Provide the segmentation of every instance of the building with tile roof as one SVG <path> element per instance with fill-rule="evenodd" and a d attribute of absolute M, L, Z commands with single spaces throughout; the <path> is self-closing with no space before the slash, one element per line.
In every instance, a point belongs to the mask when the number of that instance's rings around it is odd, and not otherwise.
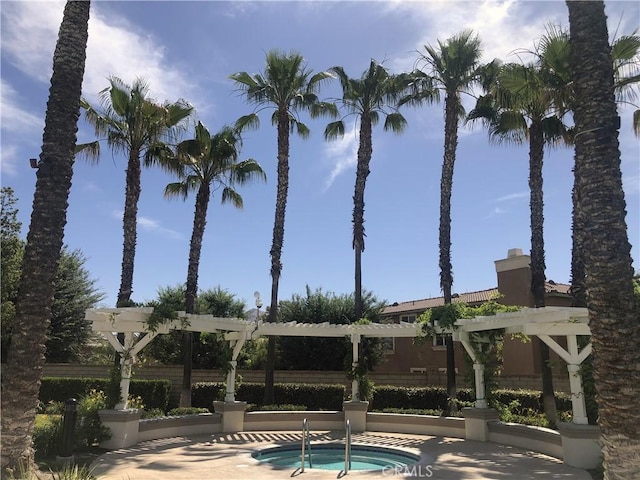
<path fill-rule="evenodd" d="M 491 299 L 498 297 L 498 301 L 506 305 L 515 305 L 533 307 L 533 300 L 530 290 L 531 275 L 530 268 L 530 257 L 523 254 L 521 249 L 510 249 L 506 258 L 494 261 L 497 278 L 497 287 L 471 292 L 454 294 L 453 302 L 464 302 L 472 306 L 476 306 Z M 394 373 L 410 373 L 423 374 L 427 372 L 446 373 L 446 351 L 443 338 L 439 337 L 420 343 L 408 338 L 387 339 L 386 344 L 385 361 L 375 368 L 375 372 Z M 529 342 L 524 342 L 518 339 L 505 339 L 503 351 L 503 373 L 509 375 L 535 375 L 540 373 L 537 338 Z M 414 322 L 426 309 L 444 305 L 444 297 L 429 298 L 394 303 L 383 309 L 389 323 Z M 571 306 L 572 301 L 569 291 L 570 285 L 557 283 L 552 280 L 547 280 L 545 287 L 547 306 Z M 459 373 L 463 372 L 465 362 L 463 348 L 455 341 L 456 367 Z"/>

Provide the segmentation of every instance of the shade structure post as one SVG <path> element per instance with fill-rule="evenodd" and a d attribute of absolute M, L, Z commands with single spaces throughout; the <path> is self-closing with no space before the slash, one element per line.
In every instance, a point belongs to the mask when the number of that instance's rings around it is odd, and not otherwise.
<path fill-rule="evenodd" d="M 576 361 L 567 364 L 571 394 L 573 417 L 572 423 L 579 424 L 588 424 L 588 419 L 586 411 L 586 405 L 584 393 L 582 386 L 582 378 L 580 372 L 580 362 L 576 335 L 567 335 L 567 349 L 571 359 Z"/>
<path fill-rule="evenodd" d="M 474 363 L 473 366 L 474 370 L 475 382 L 476 397 L 475 408 L 488 408 L 485 396 L 485 387 L 484 374 L 485 368 L 484 364 L 480 363 Z"/>
<path fill-rule="evenodd" d="M 244 332 L 237 340 L 230 340 L 230 346 L 233 348 L 232 359 L 229 363 L 229 368 L 226 379 L 226 387 L 225 402 L 235 402 L 235 381 L 237 366 L 237 359 L 246 339 Z"/>
<path fill-rule="evenodd" d="M 352 352 L 352 372 L 356 373 L 359 363 L 359 352 L 360 334 L 351 334 Z M 359 380 L 355 374 L 352 383 L 352 401 L 359 401 Z"/>
<path fill-rule="evenodd" d="M 125 332 L 124 351 L 120 359 L 121 367 L 120 392 L 120 397 L 119 402 L 115 405 L 115 410 L 126 410 L 128 405 L 128 399 L 133 361 L 133 357 L 131 354 L 131 347 L 132 349 L 134 339 L 133 332 Z"/>

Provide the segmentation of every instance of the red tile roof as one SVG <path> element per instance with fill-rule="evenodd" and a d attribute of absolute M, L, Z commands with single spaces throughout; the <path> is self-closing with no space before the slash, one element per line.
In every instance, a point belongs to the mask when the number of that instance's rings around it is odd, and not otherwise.
<path fill-rule="evenodd" d="M 383 313 L 389 315 L 402 312 L 408 312 L 417 311 L 422 312 L 427 309 L 442 305 L 444 305 L 444 297 L 435 297 L 431 298 L 397 303 L 385 307 Z M 452 299 L 453 303 L 460 302 L 464 302 L 472 304 L 481 303 L 488 300 L 499 293 L 497 288 L 490 289 L 479 291 L 460 294 Z"/>
<path fill-rule="evenodd" d="M 444 305 L 444 297 L 434 297 L 430 298 L 403 302 L 397 302 L 385 307 L 382 314 L 391 315 L 402 313 L 410 313 L 417 312 L 421 313 L 427 309 L 439 306 Z M 490 289 L 459 294 L 452 299 L 453 303 L 464 302 L 472 305 L 482 303 L 491 299 L 499 294 L 498 287 Z M 557 283 L 549 279 L 545 285 L 545 289 L 546 293 L 552 293 L 568 295 L 569 293 L 570 285 Z"/>

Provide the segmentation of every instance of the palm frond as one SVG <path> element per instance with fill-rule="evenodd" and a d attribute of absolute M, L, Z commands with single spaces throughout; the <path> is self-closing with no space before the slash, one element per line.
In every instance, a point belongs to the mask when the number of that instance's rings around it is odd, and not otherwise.
<path fill-rule="evenodd" d="M 233 189 L 229 187 L 225 187 L 222 191 L 221 200 L 222 205 L 223 204 L 231 202 L 236 208 L 241 209 L 243 208 L 243 200 L 241 195 Z"/>
<path fill-rule="evenodd" d="M 343 138 L 345 131 L 345 126 L 343 120 L 332 122 L 327 125 L 324 132 L 324 136 L 325 140 L 334 140 L 338 138 Z"/>
<path fill-rule="evenodd" d="M 91 164 L 97 164 L 100 154 L 100 148 L 99 141 L 95 141 L 81 144 L 77 144 L 74 150 L 74 154 L 85 160 Z"/>
<path fill-rule="evenodd" d="M 407 125 L 407 121 L 403 115 L 396 112 L 387 115 L 385 120 L 384 129 L 386 131 L 392 130 L 391 131 L 398 134 L 403 132 Z"/>

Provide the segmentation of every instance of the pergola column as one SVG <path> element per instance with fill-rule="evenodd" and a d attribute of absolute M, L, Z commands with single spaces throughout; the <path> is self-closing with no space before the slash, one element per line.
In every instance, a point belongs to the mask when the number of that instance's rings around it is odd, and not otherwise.
<path fill-rule="evenodd" d="M 119 401 L 114 408 L 117 410 L 124 410 L 127 408 L 130 382 L 133 361 L 136 355 L 157 336 L 158 332 L 147 332 L 134 346 L 134 332 L 129 331 L 124 333 L 125 336 L 124 345 L 121 344 L 114 333 L 102 331 L 103 335 L 120 355 L 120 367 L 121 371 L 120 388 L 120 396 Z"/>
<path fill-rule="evenodd" d="M 116 410 L 124 410 L 127 408 L 131 374 L 133 360 L 133 356 L 129 353 L 133 345 L 133 332 L 126 332 L 125 335 L 123 350 L 120 357 L 121 369 L 120 392 L 120 398 L 115 407 Z"/>
<path fill-rule="evenodd" d="M 459 332 L 454 335 L 460 339 L 460 341 L 469 355 L 473 362 L 474 375 L 476 400 L 475 404 L 475 408 L 488 408 L 485 396 L 485 385 L 484 374 L 485 368 L 484 364 L 480 362 L 479 358 L 469 340 L 468 334 L 465 332 Z"/>
<path fill-rule="evenodd" d="M 567 363 L 567 367 L 569 374 L 573 416 L 572 423 L 588 425 L 588 418 L 586 412 L 586 406 L 582 384 L 581 374 L 579 373 L 580 365 L 591 352 L 592 348 L 590 343 L 580 351 L 578 350 L 577 339 L 577 335 L 567 335 L 567 351 L 549 336 L 540 334 L 539 338 L 543 341 Z"/>
<path fill-rule="evenodd" d="M 360 334 L 351 334 L 352 352 L 352 371 L 355 372 L 358 366 L 359 362 L 359 352 Z M 359 401 L 359 380 L 354 376 L 352 383 L 352 401 Z"/>
<path fill-rule="evenodd" d="M 237 359 L 246 339 L 244 334 L 236 340 L 230 340 L 230 346 L 233 348 L 232 359 L 229 363 L 229 371 L 227 372 L 225 402 L 235 402 L 235 382 L 237 363 Z"/>

